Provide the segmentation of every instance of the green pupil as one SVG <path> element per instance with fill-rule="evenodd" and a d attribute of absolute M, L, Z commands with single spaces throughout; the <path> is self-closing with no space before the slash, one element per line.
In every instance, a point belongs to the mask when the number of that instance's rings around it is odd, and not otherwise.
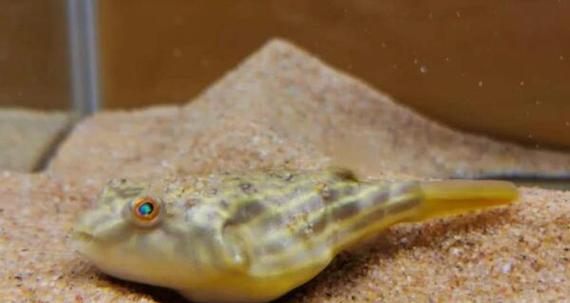
<path fill-rule="evenodd" d="M 141 205 L 140 205 L 138 209 L 139 214 L 140 214 L 143 216 L 147 216 L 151 214 L 153 212 L 154 208 L 152 204 L 150 203 L 145 203 Z"/>

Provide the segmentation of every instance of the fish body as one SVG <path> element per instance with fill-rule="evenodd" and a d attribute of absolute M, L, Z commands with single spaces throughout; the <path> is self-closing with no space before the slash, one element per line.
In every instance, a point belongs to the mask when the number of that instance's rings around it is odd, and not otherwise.
<path fill-rule="evenodd" d="M 385 183 L 359 180 L 347 170 L 330 169 L 319 171 L 259 171 L 162 180 L 153 183 L 118 180 L 111 181 L 100 196 L 97 207 L 82 216 L 74 228 L 74 239 L 80 252 L 92 261 L 103 271 L 118 278 L 175 289 L 189 299 L 198 302 L 266 302 L 278 297 L 311 279 L 324 269 L 338 253 L 399 222 L 409 222 L 462 213 L 472 210 L 497 206 L 511 202 L 517 197 L 516 189 L 512 184 L 502 181 L 458 181 Z"/>

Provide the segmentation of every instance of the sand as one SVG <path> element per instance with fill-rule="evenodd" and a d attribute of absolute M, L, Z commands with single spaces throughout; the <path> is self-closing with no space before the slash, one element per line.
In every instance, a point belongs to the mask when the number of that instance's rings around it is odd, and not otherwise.
<path fill-rule="evenodd" d="M 182 302 L 182 298 L 171 291 L 116 280 L 102 275 L 70 247 L 69 232 L 77 213 L 91 204 L 102 183 L 113 177 L 141 177 L 156 178 L 166 175 L 202 174 L 217 171 L 275 167 L 318 168 L 334 165 L 352 168 L 361 176 L 388 180 L 441 178 L 455 176 L 470 176 L 503 171 L 525 171 L 552 174 L 570 170 L 570 155 L 559 152 L 537 150 L 455 131 L 414 113 L 359 81 L 331 68 L 305 52 L 283 41 L 276 40 L 268 44 L 185 107 L 159 107 L 130 111 L 100 113 L 80 123 L 63 144 L 45 172 L 33 175 L 4 172 L 0 178 L 0 297 L 10 302 Z M 352 302 L 562 301 L 570 295 L 570 192 L 521 187 L 522 195 L 519 203 L 507 209 L 420 224 L 400 224 L 361 250 L 343 254 L 324 272 L 314 280 L 283 298 L 283 302 Z"/>

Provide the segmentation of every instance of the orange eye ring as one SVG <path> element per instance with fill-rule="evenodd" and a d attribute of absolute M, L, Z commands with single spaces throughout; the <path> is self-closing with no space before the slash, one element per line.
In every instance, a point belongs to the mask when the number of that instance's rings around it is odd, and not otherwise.
<path fill-rule="evenodd" d="M 154 199 L 149 197 L 145 197 L 139 198 L 133 203 L 133 212 L 136 218 L 144 222 L 150 222 L 154 220 L 159 215 L 160 211 L 160 206 L 158 202 Z"/>

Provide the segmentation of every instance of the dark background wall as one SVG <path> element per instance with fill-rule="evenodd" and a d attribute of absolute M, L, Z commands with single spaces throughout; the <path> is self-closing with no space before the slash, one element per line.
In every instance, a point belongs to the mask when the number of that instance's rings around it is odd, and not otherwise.
<path fill-rule="evenodd" d="M 373 0 L 345 1 L 204 1 L 102 0 L 101 9 L 104 80 L 104 99 L 108 107 L 130 107 L 145 104 L 184 102 L 195 95 L 271 37 L 278 36 L 288 38 L 330 63 L 359 77 L 428 115 L 464 129 L 491 134 L 532 144 L 570 147 L 570 10 L 570 4 L 565 1 L 490 1 L 486 0 L 378 1 Z"/>
<path fill-rule="evenodd" d="M 427 115 L 466 130 L 486 133 L 534 145 L 570 148 L 570 8 L 570 3 L 563 1 L 477 0 L 383 1 L 369 0 L 275 1 L 219 0 L 215 1 L 157 0 L 100 0 L 100 27 L 102 100 L 105 108 L 129 108 L 161 103 L 181 103 L 189 100 L 273 36 L 285 37 L 317 55 L 327 62 L 364 80 Z M 0 106 L 21 106 L 41 108 L 65 108 L 69 105 L 68 74 L 65 34 L 65 0 L 0 0 Z"/>
<path fill-rule="evenodd" d="M 44 109 L 69 109 L 68 69 L 65 15 L 65 0 L 0 0 L 0 106 L 13 106 Z"/>

